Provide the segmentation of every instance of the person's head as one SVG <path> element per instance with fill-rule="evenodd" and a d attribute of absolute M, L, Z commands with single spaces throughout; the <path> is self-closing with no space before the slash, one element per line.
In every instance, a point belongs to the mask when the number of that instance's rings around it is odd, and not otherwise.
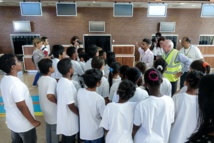
<path fill-rule="evenodd" d="M 82 53 L 86 53 L 85 52 L 84 48 L 78 48 L 77 52 L 78 54 Z"/>
<path fill-rule="evenodd" d="M 81 62 L 86 62 L 85 58 L 86 56 L 86 54 L 84 53 L 79 53 L 78 56 Z"/>
<path fill-rule="evenodd" d="M 55 69 L 54 68 L 52 62 L 53 61 L 47 58 L 43 58 L 45 59 L 41 59 L 38 63 L 38 66 L 40 71 L 42 75 L 47 75 L 49 73 L 53 73 Z"/>
<path fill-rule="evenodd" d="M 36 38 L 33 39 L 33 41 L 34 47 L 40 49 L 42 47 L 42 43 L 43 44 L 41 39 L 36 37 Z"/>
<path fill-rule="evenodd" d="M 61 60 L 60 60 L 57 65 L 57 67 L 58 71 L 64 76 L 68 76 L 66 75 L 72 76 L 74 71 L 73 70 L 71 60 L 69 58 L 65 58 Z"/>
<path fill-rule="evenodd" d="M 41 40 L 43 42 L 43 46 L 44 44 L 45 46 L 49 44 L 48 39 L 47 37 L 42 37 Z"/>
<path fill-rule="evenodd" d="M 158 40 L 157 42 L 158 38 L 157 37 L 153 37 L 151 40 L 151 44 L 152 43 L 150 47 L 150 50 L 153 50 L 157 45 Z"/>
<path fill-rule="evenodd" d="M 87 51 L 88 56 L 91 58 L 96 57 L 94 56 L 98 56 L 99 52 L 98 54 L 98 47 L 96 45 L 92 45 Z"/>
<path fill-rule="evenodd" d="M 134 84 L 132 84 L 134 83 L 128 80 L 125 80 L 120 83 L 118 88 L 117 93 L 119 95 L 120 99 L 124 100 L 122 101 L 127 101 L 134 96 L 134 94 L 136 90 L 136 88 Z"/>
<path fill-rule="evenodd" d="M 205 61 L 201 60 L 196 60 L 192 62 L 190 66 L 190 70 L 197 70 L 202 72 L 207 75 L 208 74 L 210 73 L 210 69 L 211 69 L 210 65 Z"/>
<path fill-rule="evenodd" d="M 142 42 L 141 46 L 144 51 L 146 51 L 151 45 L 151 40 L 146 38 L 145 37 L 142 41 Z"/>
<path fill-rule="evenodd" d="M 189 139 L 190 141 L 194 140 L 203 135 L 205 135 L 213 132 L 214 128 L 214 90 L 213 86 L 214 84 L 214 75 L 212 74 L 208 75 L 205 75 L 200 81 L 199 86 L 198 99 L 199 113 L 197 125 L 197 131 L 191 135 L 190 139 Z"/>
<path fill-rule="evenodd" d="M 116 62 L 116 58 L 114 57 L 111 57 L 107 58 L 107 65 L 109 66 L 114 62 Z"/>
<path fill-rule="evenodd" d="M 17 73 L 22 70 L 22 66 L 21 63 L 17 58 L 17 57 L 11 54 L 5 54 L 1 56 L 0 59 L 0 69 L 7 74 L 11 74 L 11 72 L 13 72 Z"/>
<path fill-rule="evenodd" d="M 100 86 L 101 82 L 101 79 L 103 75 L 102 71 L 101 71 L 97 69 L 89 69 L 91 70 L 87 70 L 83 76 L 84 83 L 85 83 L 88 88 L 94 88 Z"/>
<path fill-rule="evenodd" d="M 79 37 L 77 36 L 73 36 L 70 41 L 70 44 L 74 45 L 77 41 L 78 43 Z"/>
<path fill-rule="evenodd" d="M 99 56 L 103 58 L 105 61 L 107 59 L 107 55 L 105 51 L 104 50 L 100 50 L 99 52 Z"/>
<path fill-rule="evenodd" d="M 159 39 L 162 35 L 160 32 L 157 32 L 155 36 Z"/>
<path fill-rule="evenodd" d="M 119 70 L 119 75 L 121 78 L 121 80 L 125 80 L 126 78 L 126 73 L 129 68 L 130 67 L 126 65 L 122 65 Z"/>
<path fill-rule="evenodd" d="M 67 55 L 72 59 L 75 60 L 77 58 L 77 54 L 76 49 L 75 47 L 68 47 L 66 53 L 67 51 Z"/>
<path fill-rule="evenodd" d="M 181 43 L 182 47 L 187 48 L 189 48 L 191 43 L 191 39 L 188 37 L 183 37 Z"/>
<path fill-rule="evenodd" d="M 111 87 L 113 79 L 113 78 L 115 75 L 119 75 L 119 70 L 121 66 L 121 64 L 117 62 L 113 62 L 110 67 L 110 70 L 108 78 L 109 78 L 109 83 L 110 87 Z"/>
<path fill-rule="evenodd" d="M 162 82 L 162 76 L 160 72 L 156 69 L 155 68 L 151 68 L 147 70 L 144 75 L 145 86 L 150 90 L 152 89 L 156 89 L 160 87 L 160 85 Z"/>
<path fill-rule="evenodd" d="M 199 82 L 204 75 L 201 71 L 193 70 L 191 71 L 189 71 L 187 75 L 185 80 L 185 84 L 186 84 L 188 88 L 195 89 L 197 89 L 199 85 Z"/>
<path fill-rule="evenodd" d="M 108 51 L 107 54 L 107 59 L 113 57 L 115 58 L 115 53 L 113 52 Z"/>
<path fill-rule="evenodd" d="M 96 58 L 95 56 L 92 60 L 91 64 L 92 68 L 97 68 L 95 69 L 103 70 L 104 68 L 105 63 L 103 58 L 98 56 Z"/>
<path fill-rule="evenodd" d="M 162 75 L 167 68 L 167 62 L 162 58 L 160 58 L 155 61 L 153 67 L 154 65 L 154 69 L 155 67 L 158 71 L 159 69 L 159 71 Z"/>
<path fill-rule="evenodd" d="M 141 85 L 142 81 L 142 74 L 138 68 L 132 67 L 134 68 L 129 68 L 126 72 L 126 78 L 131 81 L 136 85 Z"/>
<path fill-rule="evenodd" d="M 145 74 L 146 68 L 147 70 L 147 65 L 143 62 L 139 62 L 134 66 L 139 69 L 142 74 Z"/>
<path fill-rule="evenodd" d="M 163 48 L 164 41 L 167 39 L 165 37 L 161 37 L 158 39 L 157 46 L 158 47 Z"/>
<path fill-rule="evenodd" d="M 166 53 L 167 53 L 171 50 L 173 49 L 174 45 L 172 41 L 167 39 L 167 40 L 164 41 L 163 47 L 163 51 Z"/>
<path fill-rule="evenodd" d="M 55 58 L 57 58 L 61 60 L 62 59 L 66 57 L 66 52 L 64 51 L 64 47 L 61 45 L 53 45 L 52 52 L 51 52 Z"/>

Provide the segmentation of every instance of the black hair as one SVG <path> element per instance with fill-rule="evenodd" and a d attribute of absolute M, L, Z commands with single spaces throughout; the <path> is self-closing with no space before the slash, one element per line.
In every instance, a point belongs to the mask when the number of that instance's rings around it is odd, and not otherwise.
<path fill-rule="evenodd" d="M 64 76 L 67 74 L 72 67 L 72 64 L 70 59 L 69 58 L 65 58 L 61 60 L 60 60 L 57 65 L 57 68 L 60 73 Z"/>
<path fill-rule="evenodd" d="M 151 40 L 147 38 L 145 38 L 141 41 L 144 42 L 148 45 L 151 45 Z"/>
<path fill-rule="evenodd" d="M 79 53 L 78 55 L 79 59 L 83 58 L 86 63 L 86 53 Z"/>
<path fill-rule="evenodd" d="M 103 58 L 98 56 L 99 57 L 94 57 L 92 60 L 91 64 L 92 68 L 96 68 L 100 70 L 105 63 Z"/>
<path fill-rule="evenodd" d="M 5 54 L 1 56 L 0 59 L 0 69 L 6 73 L 7 73 L 7 74 L 11 72 L 11 67 L 14 65 L 16 65 L 15 60 L 15 55 L 11 54 Z"/>
<path fill-rule="evenodd" d="M 87 87 L 92 88 L 96 87 L 97 83 L 100 82 L 103 75 L 102 71 L 101 71 L 97 69 L 90 69 L 84 72 L 86 73 L 83 75 L 84 84 L 85 83 Z"/>
<path fill-rule="evenodd" d="M 163 35 L 159 32 L 157 32 L 156 35 L 156 37 L 161 37 Z"/>
<path fill-rule="evenodd" d="M 200 71 L 207 75 L 208 74 L 210 73 L 210 69 L 211 69 L 210 65 L 206 62 L 202 60 L 196 60 L 192 62 L 190 66 L 191 68 L 191 69 Z"/>
<path fill-rule="evenodd" d="M 125 80 L 126 78 L 126 73 L 129 68 L 129 66 L 127 65 L 122 65 L 119 70 L 120 75 L 122 76 L 121 79 L 121 80 Z"/>
<path fill-rule="evenodd" d="M 91 58 L 95 57 L 97 52 L 98 52 L 98 47 L 95 45 L 93 45 L 90 47 L 89 48 L 87 51 L 88 56 Z"/>
<path fill-rule="evenodd" d="M 117 92 L 117 93 L 121 99 L 127 101 L 134 96 L 135 90 L 136 92 L 136 88 L 134 84 L 134 83 L 128 80 L 123 80 L 125 81 L 122 81 L 119 85 Z"/>
<path fill-rule="evenodd" d="M 138 68 L 134 67 L 133 68 L 129 68 L 126 73 L 126 78 L 134 83 L 134 84 L 139 85 L 142 83 L 142 78 L 142 74 Z M 140 81 L 141 83 L 139 83 Z"/>
<path fill-rule="evenodd" d="M 48 74 L 50 66 L 51 68 L 52 66 L 52 60 L 51 60 L 47 58 L 45 58 L 41 59 L 38 63 L 38 66 L 40 71 L 43 75 Z"/>
<path fill-rule="evenodd" d="M 70 41 L 71 44 L 75 44 L 72 42 L 76 40 L 76 39 L 80 39 L 79 38 L 78 36 L 73 36 Z"/>
<path fill-rule="evenodd" d="M 42 37 L 41 40 L 42 42 L 46 42 L 44 41 L 49 38 L 46 37 Z"/>
<path fill-rule="evenodd" d="M 147 68 L 147 67 L 146 63 L 142 62 L 139 62 L 134 66 L 139 69 L 142 74 L 144 74 Z"/>
<path fill-rule="evenodd" d="M 157 47 L 160 47 L 160 41 L 165 41 L 166 39 L 166 38 L 162 36 L 162 38 L 161 36 L 158 40 Z"/>
<path fill-rule="evenodd" d="M 144 79 L 145 83 L 151 86 L 152 87 L 159 87 L 162 82 L 162 76 L 160 72 L 156 69 L 154 68 L 150 68 L 150 69 L 146 71 L 144 75 Z"/>
<path fill-rule="evenodd" d="M 199 82 L 204 75 L 201 71 L 193 70 L 191 71 L 189 71 L 186 77 L 185 81 L 187 82 L 189 87 L 193 89 L 197 89 L 199 85 Z"/>
<path fill-rule="evenodd" d="M 167 63 L 163 58 L 159 58 L 154 62 L 154 66 L 153 64 L 154 68 L 157 68 L 155 69 L 159 70 L 160 73 L 163 74 L 167 67 Z"/>
<path fill-rule="evenodd" d="M 191 136 L 188 141 L 192 141 L 198 139 L 200 136 L 209 134 L 210 133 L 214 131 L 214 93 L 214 87 L 213 89 L 214 81 L 214 75 L 212 74 L 208 75 L 205 75 L 200 81 L 199 86 L 198 101 L 199 109 L 199 113 L 196 130 Z"/>
<path fill-rule="evenodd" d="M 108 78 L 109 83 L 109 87 L 111 87 L 112 86 L 113 76 L 118 73 L 119 73 L 119 70 L 121 66 L 121 64 L 117 62 L 113 62 L 110 67 L 110 70 Z"/>
<path fill-rule="evenodd" d="M 108 51 L 107 54 L 107 59 L 113 57 L 115 58 L 115 53 L 113 52 Z"/>
<path fill-rule="evenodd" d="M 114 62 L 116 62 L 116 58 L 114 57 L 111 57 L 107 58 L 107 65 L 109 66 Z"/>
<path fill-rule="evenodd" d="M 61 45 L 53 45 L 53 46 L 51 54 L 53 54 L 55 58 L 59 58 L 59 55 L 62 55 L 64 51 L 64 47 Z"/>
<path fill-rule="evenodd" d="M 66 52 L 69 57 L 71 58 L 73 55 L 74 54 L 76 53 L 76 48 L 72 46 L 73 47 L 68 47 Z"/>
<path fill-rule="evenodd" d="M 82 51 L 84 51 L 84 48 L 78 48 L 77 52 L 78 54 L 83 53 L 86 53 Z"/>
<path fill-rule="evenodd" d="M 106 51 L 102 50 L 99 51 L 99 56 L 103 56 L 104 53 L 106 53 Z"/>
<path fill-rule="evenodd" d="M 191 39 L 188 37 L 183 37 L 183 38 L 186 42 L 191 43 Z"/>
<path fill-rule="evenodd" d="M 150 47 L 150 50 L 152 50 L 156 47 L 156 43 L 158 39 L 156 38 L 158 37 L 153 37 L 151 40 L 152 43 Z"/>

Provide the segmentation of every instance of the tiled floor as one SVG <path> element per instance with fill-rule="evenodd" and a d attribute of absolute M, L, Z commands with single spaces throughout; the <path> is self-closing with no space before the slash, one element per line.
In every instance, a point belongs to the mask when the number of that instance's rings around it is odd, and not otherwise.
<path fill-rule="evenodd" d="M 0 117 L 0 143 L 11 143 L 10 131 L 7 127 L 6 122 L 6 118 L 4 117 Z M 28 87 L 31 95 L 38 95 L 38 93 L 37 88 L 32 87 L 32 83 L 35 75 L 35 73 L 19 73 L 18 76 Z M 38 143 L 45 143 L 45 122 L 43 116 L 36 116 L 36 119 L 40 121 L 41 121 L 41 126 L 40 126 L 36 128 L 37 132 Z M 1 73 L 0 71 L 0 80 L 2 79 L 3 75 L 2 71 Z M 1 96 L 1 91 L 0 94 Z"/>

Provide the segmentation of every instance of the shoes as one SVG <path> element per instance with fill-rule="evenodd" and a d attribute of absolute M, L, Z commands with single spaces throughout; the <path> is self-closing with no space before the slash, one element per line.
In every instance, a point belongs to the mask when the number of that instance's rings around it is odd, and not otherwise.
<path fill-rule="evenodd" d="M 39 86 L 37 85 L 31 85 L 35 88 L 37 88 Z"/>

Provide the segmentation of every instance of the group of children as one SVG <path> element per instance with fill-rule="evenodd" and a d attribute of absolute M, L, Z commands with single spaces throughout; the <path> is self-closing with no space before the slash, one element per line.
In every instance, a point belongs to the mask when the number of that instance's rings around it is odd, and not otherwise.
<path fill-rule="evenodd" d="M 82 61 L 83 66 L 80 65 L 82 59 L 85 59 L 84 51 L 78 50 L 74 47 L 69 47 L 65 53 L 64 46 L 58 45 L 54 45 L 52 51 L 54 59 L 43 58 L 38 62 L 38 66 L 41 76 L 38 81 L 38 88 L 40 100 L 40 104 L 46 124 L 46 139 L 47 143 L 59 143 L 59 135 L 62 135 L 61 140 L 62 143 L 75 143 L 77 138 L 79 142 L 82 140 L 86 143 L 167 143 L 181 143 L 189 140 L 193 142 L 199 138 L 210 137 L 210 133 L 214 133 L 213 122 L 213 111 L 214 102 L 212 95 L 214 93 L 211 85 L 205 86 L 214 76 L 209 74 L 203 78 L 204 74 L 209 73 L 210 67 L 206 62 L 198 60 L 192 63 L 188 74 L 185 81 L 185 86 L 175 95 L 171 98 L 171 85 L 167 79 L 163 78 L 162 74 L 166 69 L 167 64 L 161 57 L 154 62 L 153 68 L 147 69 L 146 64 L 141 62 L 136 64 L 136 67 L 130 67 L 116 62 L 114 53 L 107 53 L 107 59 L 104 59 L 106 53 L 102 51 L 98 53 L 98 49 L 95 45 L 89 48 L 87 53 L 89 58 L 86 62 Z M 12 133 L 12 140 L 15 142 L 22 142 L 32 143 L 36 142 L 36 132 L 35 128 L 41 124 L 34 118 L 32 102 L 27 86 L 17 78 L 17 72 L 22 70 L 21 64 L 14 55 L 6 54 L 0 58 L 0 69 L 6 73 L 1 82 L 1 90 L 6 113 L 7 124 Z M 78 51 L 80 62 L 76 61 Z M 203 84 L 199 84 L 202 78 Z"/>

